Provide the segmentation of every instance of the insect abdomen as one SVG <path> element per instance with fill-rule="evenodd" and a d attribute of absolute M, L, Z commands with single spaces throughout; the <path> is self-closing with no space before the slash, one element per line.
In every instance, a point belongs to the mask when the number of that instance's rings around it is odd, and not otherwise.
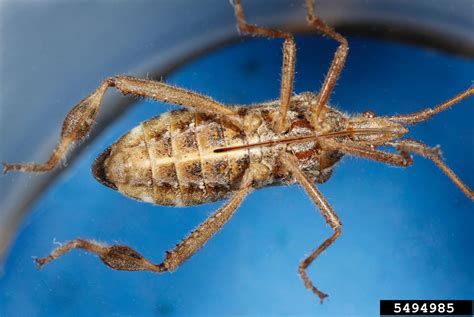
<path fill-rule="evenodd" d="M 178 206 L 186 206 L 207 203 L 227 198 L 239 187 L 241 179 L 249 163 L 248 150 L 233 152 L 231 156 L 226 153 L 214 153 L 214 148 L 243 144 L 244 138 L 239 129 L 212 116 L 183 110 L 166 113 L 144 122 L 130 131 L 101 155 L 93 166 L 94 175 L 102 182 L 133 198 L 161 205 Z"/>
<path fill-rule="evenodd" d="M 280 151 L 285 150 L 292 152 L 299 162 L 299 166 L 313 181 L 324 182 L 330 177 L 332 167 L 343 155 L 336 151 L 322 151 L 316 141 L 287 145 L 277 144 L 270 146 L 248 146 L 272 140 L 312 135 L 316 132 L 304 115 L 307 111 L 307 99 L 315 96 L 306 94 L 293 97 L 292 106 L 288 114 L 291 124 L 290 129 L 282 136 L 278 136 L 272 131 L 273 117 L 278 112 L 278 101 L 241 108 L 235 107 L 241 118 L 255 124 L 245 125 L 245 132 L 218 116 L 184 110 L 168 112 L 144 122 L 130 131 L 98 157 L 93 167 L 93 175 L 104 184 L 117 190 L 130 197 L 160 205 L 177 206 L 187 206 L 208 203 L 224 199 L 232 195 L 240 186 L 242 178 L 250 164 L 256 164 L 268 172 L 267 178 L 258 180 L 252 185 L 256 188 L 270 185 L 289 184 L 295 180 L 279 167 L 278 158 Z M 337 124 L 343 115 L 331 109 L 325 112 L 325 120 L 337 129 Z M 223 148 L 238 148 L 231 151 L 214 151 Z"/>

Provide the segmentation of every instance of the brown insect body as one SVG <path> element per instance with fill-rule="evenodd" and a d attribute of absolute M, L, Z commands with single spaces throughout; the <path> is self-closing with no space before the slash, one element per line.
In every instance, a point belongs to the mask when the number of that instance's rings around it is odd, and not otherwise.
<path fill-rule="evenodd" d="M 339 131 L 345 128 L 347 120 L 345 115 L 329 107 L 324 112 L 324 126 L 316 128 L 312 126 L 307 116 L 311 102 L 316 100 L 316 94 L 306 93 L 292 98 L 288 115 L 289 125 L 288 131 L 280 136 L 273 131 L 274 120 L 278 113 L 280 102 L 276 101 L 245 107 L 234 107 L 245 124 L 243 130 L 218 116 L 184 109 L 165 113 L 142 123 L 127 133 L 97 158 L 93 167 L 94 176 L 101 182 L 132 198 L 160 205 L 179 206 L 187 206 L 207 203 L 221 200 L 233 195 L 240 188 L 243 177 L 250 164 L 259 166 L 262 177 L 254 181 L 253 188 L 274 185 L 282 185 L 296 182 L 286 170 L 281 168 L 278 158 L 285 149 L 291 151 L 297 158 L 301 169 L 314 181 L 322 183 L 329 179 L 334 165 L 343 156 L 339 151 L 322 150 L 315 140 L 287 145 L 278 141 L 293 138 L 312 136 L 325 132 Z M 216 152 L 216 150 L 235 146 L 249 146 L 224 152 Z M 272 145 L 258 145 L 272 140 Z"/>
<path fill-rule="evenodd" d="M 322 302 L 327 296 L 313 284 L 306 271 L 313 261 L 339 237 L 342 231 L 342 224 L 337 214 L 314 183 L 323 183 L 330 178 L 333 166 L 346 154 L 401 167 L 409 167 L 413 162 L 410 152 L 430 160 L 470 199 L 474 201 L 474 192 L 442 161 L 438 147 L 430 147 L 418 141 L 400 138 L 408 131 L 407 126 L 425 121 L 474 94 L 474 86 L 438 105 L 413 113 L 380 117 L 369 111 L 353 118 L 328 106 L 329 97 L 344 66 L 349 47 L 346 39 L 326 24 L 316 15 L 313 0 L 306 0 L 308 24 L 339 43 L 328 72 L 318 94 L 308 93 L 293 96 L 293 84 L 295 69 L 296 45 L 290 33 L 247 24 L 240 0 L 232 0 L 239 30 L 250 35 L 280 38 L 284 39 L 282 76 L 279 100 L 243 107 L 223 105 L 209 97 L 160 82 L 128 76 L 115 76 L 105 79 L 99 87 L 71 110 L 64 121 L 59 143 L 46 163 L 4 163 L 4 171 L 45 172 L 57 166 L 71 144 L 85 138 L 91 129 L 106 90 L 112 86 L 124 94 L 130 94 L 187 107 L 187 109 L 168 112 L 140 124 L 125 135 L 98 157 L 93 166 L 93 174 L 100 182 L 133 198 L 161 205 L 186 206 L 206 203 L 229 198 L 227 202 L 204 221 L 157 264 L 149 261 L 129 246 L 123 245 L 106 246 L 93 241 L 74 239 L 54 250 L 50 255 L 36 260 L 40 268 L 75 248 L 81 248 L 98 255 L 105 264 L 114 269 L 130 271 L 143 270 L 160 273 L 175 270 L 198 250 L 229 221 L 246 196 L 254 189 L 266 186 L 297 183 L 302 186 L 333 231 L 332 235 L 323 242 L 299 265 L 298 270 L 306 288 L 310 289 Z M 394 149 L 389 151 L 380 147 Z"/>

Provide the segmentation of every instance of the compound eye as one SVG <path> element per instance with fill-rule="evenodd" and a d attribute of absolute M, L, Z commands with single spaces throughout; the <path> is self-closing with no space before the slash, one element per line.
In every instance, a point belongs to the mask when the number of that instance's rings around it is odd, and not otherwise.
<path fill-rule="evenodd" d="M 376 117 L 376 116 L 375 112 L 374 112 L 370 110 L 367 111 L 362 114 L 363 117 L 368 118 L 372 118 Z"/>

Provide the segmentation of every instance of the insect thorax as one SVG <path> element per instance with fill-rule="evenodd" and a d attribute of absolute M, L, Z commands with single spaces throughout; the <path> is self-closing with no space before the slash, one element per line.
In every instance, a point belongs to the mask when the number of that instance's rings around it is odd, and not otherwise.
<path fill-rule="evenodd" d="M 277 135 L 273 130 L 273 123 L 279 108 L 279 100 L 250 106 L 234 107 L 247 124 L 241 129 L 218 116 L 184 110 L 171 111 L 146 121 L 131 130 L 105 151 L 94 163 L 93 172 L 99 181 L 133 198 L 161 205 L 184 206 L 207 203 L 227 198 L 238 189 L 245 171 L 254 163 L 268 170 L 268 178 L 255 182 L 254 187 L 260 187 L 294 183 L 293 177 L 280 165 L 278 158 L 281 152 L 285 150 L 294 153 L 302 170 L 313 180 L 322 183 L 330 177 L 332 168 L 342 156 L 339 152 L 322 150 L 316 141 L 293 144 L 277 144 L 262 146 L 246 147 L 235 150 L 216 153 L 216 149 L 273 141 L 288 138 L 312 135 L 319 132 L 340 130 L 346 116 L 331 108 L 326 108 L 322 114 L 324 118 L 322 126 L 316 129 L 309 123 L 308 117 L 310 104 L 315 101 L 316 95 L 309 93 L 305 93 L 292 98 L 290 110 L 288 114 L 290 125 L 288 131 L 282 135 Z"/>

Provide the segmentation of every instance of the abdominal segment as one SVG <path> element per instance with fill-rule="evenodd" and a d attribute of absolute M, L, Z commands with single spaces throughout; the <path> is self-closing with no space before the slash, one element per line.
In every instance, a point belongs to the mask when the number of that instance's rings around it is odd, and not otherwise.
<path fill-rule="evenodd" d="M 163 114 L 144 122 L 125 135 L 111 147 L 109 157 L 105 160 L 107 180 L 116 186 L 117 190 L 130 197 L 160 205 L 177 206 L 187 206 L 208 203 L 224 199 L 230 196 L 239 188 L 242 177 L 249 164 L 248 151 L 244 150 L 230 154 L 226 153 L 214 153 L 214 149 L 224 147 L 228 144 L 242 144 L 246 141 L 239 129 L 230 123 L 224 123 L 218 118 L 204 114 L 182 110 Z"/>

